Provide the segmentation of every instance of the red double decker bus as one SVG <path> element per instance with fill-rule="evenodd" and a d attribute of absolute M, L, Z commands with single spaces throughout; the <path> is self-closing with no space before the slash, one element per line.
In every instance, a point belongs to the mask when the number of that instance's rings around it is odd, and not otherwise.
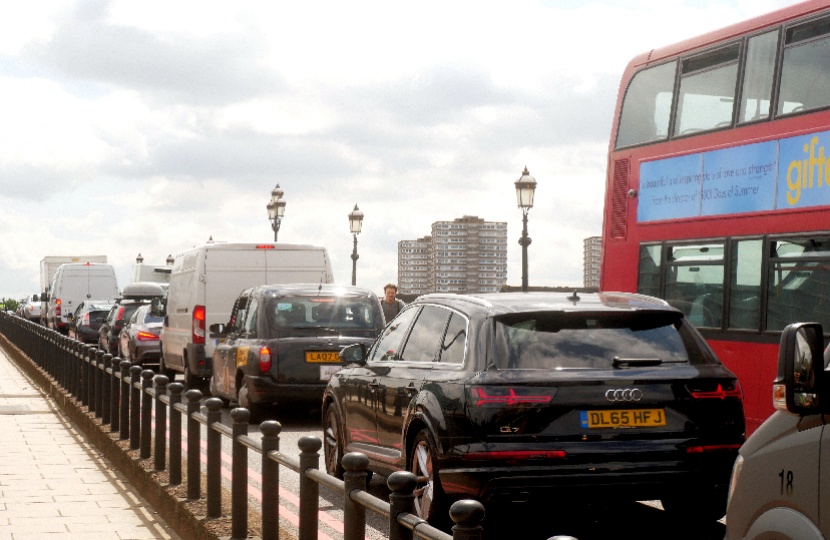
<path fill-rule="evenodd" d="M 737 374 L 743 389 L 748 428 L 752 431 L 772 413 L 771 384 L 776 375 L 778 344 L 781 330 L 792 321 L 815 321 L 830 331 L 830 0 L 805 2 L 638 56 L 627 66 L 621 83 L 610 145 L 603 231 L 601 290 L 634 291 L 663 298 L 683 312 L 698 328 L 726 366 Z"/>

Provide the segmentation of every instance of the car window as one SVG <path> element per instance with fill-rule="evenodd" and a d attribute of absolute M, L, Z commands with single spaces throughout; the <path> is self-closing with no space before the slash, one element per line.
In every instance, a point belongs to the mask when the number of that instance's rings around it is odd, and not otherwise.
<path fill-rule="evenodd" d="M 551 369 L 562 368 L 605 369 L 612 368 L 615 358 L 627 359 L 660 360 L 667 363 L 710 363 L 706 357 L 707 352 L 701 348 L 680 316 L 669 312 L 649 314 L 589 314 L 533 313 L 513 314 L 496 319 L 497 366 L 501 369 Z"/>
<path fill-rule="evenodd" d="M 158 317 L 151 314 L 149 309 L 148 309 L 143 313 L 145 313 L 143 319 L 143 323 L 147 324 L 152 323 L 159 323 L 163 322 L 163 317 Z"/>
<path fill-rule="evenodd" d="M 227 330 L 228 333 L 241 333 L 243 328 L 244 319 L 245 319 L 246 308 L 249 298 L 248 296 L 238 297 L 233 308 Z"/>
<path fill-rule="evenodd" d="M 258 303 L 256 299 L 252 299 L 247 310 L 247 315 L 245 320 L 243 333 L 247 336 L 253 338 L 257 337 Z"/>
<path fill-rule="evenodd" d="M 287 296 L 274 298 L 269 302 L 267 310 L 271 327 L 278 330 L 312 328 L 317 328 L 321 327 L 342 330 L 371 330 L 377 327 L 381 316 L 377 303 L 366 297 L 334 296 L 319 296 L 308 297 L 300 296 Z"/>
<path fill-rule="evenodd" d="M 439 361 L 443 363 L 462 364 L 464 359 L 467 336 L 467 321 L 465 317 L 457 313 L 452 313 L 450 319 L 442 344 Z"/>
<path fill-rule="evenodd" d="M 399 351 L 399 347 L 412 321 L 419 310 L 417 306 L 403 311 L 390 322 L 384 330 L 370 355 L 371 360 L 378 361 L 396 359 Z"/>
<path fill-rule="evenodd" d="M 434 362 L 437 358 L 447 320 L 450 313 L 448 310 L 434 306 L 427 306 L 422 309 L 415 323 L 400 356 L 400 360 L 416 362 Z"/>
<path fill-rule="evenodd" d="M 118 309 L 119 309 L 117 305 L 114 305 L 107 316 L 106 323 L 110 324 L 114 321 L 116 313 L 117 313 Z"/>
<path fill-rule="evenodd" d="M 139 317 L 142 310 L 140 309 L 138 310 L 136 310 L 130 318 L 129 321 L 131 323 L 135 323 L 138 321 L 138 317 Z"/>

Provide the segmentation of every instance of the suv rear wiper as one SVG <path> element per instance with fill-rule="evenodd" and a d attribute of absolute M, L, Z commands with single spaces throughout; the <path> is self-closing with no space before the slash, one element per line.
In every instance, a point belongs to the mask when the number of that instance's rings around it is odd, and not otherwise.
<path fill-rule="evenodd" d="M 614 368 L 635 367 L 645 367 L 658 366 L 664 364 L 675 364 L 686 363 L 686 360 L 665 360 L 657 358 L 626 358 L 614 357 L 612 364 Z"/>

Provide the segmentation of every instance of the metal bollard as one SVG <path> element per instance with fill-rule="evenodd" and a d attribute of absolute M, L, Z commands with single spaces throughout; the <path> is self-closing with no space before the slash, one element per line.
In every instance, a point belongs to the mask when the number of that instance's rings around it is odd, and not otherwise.
<path fill-rule="evenodd" d="M 233 423 L 232 462 L 232 528 L 231 539 L 247 539 L 248 523 L 247 487 L 248 483 L 248 458 L 247 447 L 239 441 L 239 437 L 247 435 L 250 412 L 244 408 L 234 408 L 230 413 Z"/>
<path fill-rule="evenodd" d="M 319 453 L 322 443 L 318 437 L 312 436 L 304 436 L 297 442 L 301 452 L 299 458 L 299 496 L 300 500 L 299 519 L 299 540 L 317 540 L 318 536 L 317 523 L 319 508 L 319 485 L 305 475 L 305 471 L 309 469 L 319 469 Z M 345 540 L 350 540 L 347 536 Z M 361 532 L 361 540 L 363 536 Z"/>
<path fill-rule="evenodd" d="M 168 387 L 170 402 L 170 422 L 169 481 L 171 485 L 180 485 L 182 478 L 181 462 L 182 460 L 182 447 L 181 412 L 174 406 L 181 403 L 183 387 L 182 383 L 170 383 Z"/>
<path fill-rule="evenodd" d="M 187 391 L 185 395 L 187 399 L 187 410 L 188 414 L 187 425 L 187 499 L 199 499 L 201 494 L 200 451 L 201 440 L 200 435 L 200 423 L 192 416 L 200 411 L 200 401 L 202 397 L 201 391 L 193 389 Z"/>
<path fill-rule="evenodd" d="M 213 429 L 213 424 L 221 422 L 221 410 L 224 403 L 218 398 L 210 398 L 206 401 L 207 413 L 207 431 L 206 435 L 207 443 L 207 518 L 214 518 L 221 517 L 221 433 Z"/>
<path fill-rule="evenodd" d="M 102 418 L 103 414 L 103 392 L 102 388 L 103 384 L 103 357 L 105 353 L 103 351 L 97 350 L 95 353 L 96 360 L 95 358 L 94 380 L 95 388 L 94 402 L 95 418 Z"/>
<path fill-rule="evenodd" d="M 125 440 L 129 439 L 130 427 L 129 407 L 130 401 L 130 372 L 131 362 L 122 360 L 119 365 L 121 374 L 120 409 L 120 417 L 119 422 L 120 426 L 120 440 Z"/>
<path fill-rule="evenodd" d="M 262 463 L 262 540 L 279 540 L 279 464 L 268 458 L 268 453 L 272 451 L 279 451 L 279 435 L 282 429 L 281 423 L 270 420 L 260 423 L 260 430 L 262 434 L 261 443 L 263 452 Z"/>
<path fill-rule="evenodd" d="M 121 360 L 118 356 L 112 359 L 110 366 L 110 394 L 110 409 L 109 413 L 110 419 L 110 432 L 119 432 L 120 424 L 120 418 L 119 414 L 120 404 L 120 384 L 117 376 L 120 372 L 120 366 Z"/>
<path fill-rule="evenodd" d="M 365 507 L 351 500 L 351 493 L 355 490 L 366 491 L 366 480 L 369 461 L 364 454 L 357 452 L 352 452 L 344 455 L 341 462 L 345 471 L 344 475 L 345 485 L 344 508 L 344 540 L 363 540 L 365 533 Z M 314 517 L 316 518 L 316 511 Z"/>
<path fill-rule="evenodd" d="M 484 507 L 480 502 L 468 499 L 457 501 L 451 505 L 450 512 L 450 517 L 455 524 L 452 528 L 452 532 L 453 540 L 481 540 L 483 528 L 479 525 L 485 516 L 485 511 Z"/>
<path fill-rule="evenodd" d="M 108 354 L 104 354 L 102 358 L 102 363 L 101 367 L 102 375 L 101 401 L 102 407 L 101 409 L 102 425 L 108 425 L 111 420 L 110 414 L 111 410 L 111 383 L 110 374 L 106 371 L 111 368 L 111 366 L 113 359 L 112 355 Z"/>
<path fill-rule="evenodd" d="M 130 420 L 130 449 L 140 449 L 140 439 L 141 389 L 136 386 L 140 383 L 141 371 L 141 366 L 131 366 L 129 371 L 131 375 Z"/>
<path fill-rule="evenodd" d="M 90 358 L 90 351 L 83 345 L 79 344 L 78 349 L 80 358 L 82 363 L 84 382 L 84 404 L 91 413 L 93 405 L 92 402 L 94 395 L 94 377 L 92 369 L 92 358 Z"/>
<path fill-rule="evenodd" d="M 166 467 L 167 416 L 167 406 L 162 400 L 162 396 L 166 396 L 169 379 L 164 375 L 157 375 L 154 377 L 155 391 L 155 433 L 154 448 L 153 452 L 154 456 L 154 466 L 156 471 L 163 471 Z"/>
<path fill-rule="evenodd" d="M 389 497 L 390 507 L 389 536 L 389 540 L 413 540 L 413 532 L 398 522 L 398 516 L 403 513 L 415 514 L 414 495 L 414 490 L 417 484 L 417 477 L 411 472 L 398 471 L 391 474 L 387 480 L 387 485 L 392 492 Z"/>
<path fill-rule="evenodd" d="M 141 414 L 140 455 L 141 459 L 147 459 L 151 457 L 151 445 L 152 435 L 151 431 L 153 402 L 151 395 L 148 391 L 152 386 L 152 380 L 155 374 L 152 370 L 143 370 L 141 373 L 142 380 L 141 397 L 142 401 L 141 406 Z"/>

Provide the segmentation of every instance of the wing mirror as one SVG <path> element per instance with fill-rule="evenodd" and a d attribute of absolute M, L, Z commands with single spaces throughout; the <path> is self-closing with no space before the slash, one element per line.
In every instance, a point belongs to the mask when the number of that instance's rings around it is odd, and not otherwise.
<path fill-rule="evenodd" d="M 776 408 L 800 415 L 815 414 L 823 409 L 822 396 L 826 379 L 824 368 L 823 344 L 824 340 L 822 325 L 815 323 L 795 323 L 787 326 L 782 333 L 779 349 L 778 372 L 773 387 L 773 403 Z"/>
<path fill-rule="evenodd" d="M 361 344 L 353 344 L 346 347 L 339 352 L 339 358 L 341 362 L 358 364 L 362 365 L 366 363 L 366 348 L 364 344 L 360 343 Z"/>
<path fill-rule="evenodd" d="M 154 317 L 166 317 L 166 299 L 162 297 L 156 297 L 151 300 L 150 315 Z"/>
<path fill-rule="evenodd" d="M 222 323 L 216 323 L 209 326 L 209 330 L 211 334 L 210 337 L 213 338 L 224 337 L 226 334 L 225 329 L 225 325 Z"/>
<path fill-rule="evenodd" d="M 43 292 L 45 293 L 41 293 L 40 297 L 40 301 L 43 302 L 47 302 L 48 300 L 48 298 L 47 293 Z"/>

